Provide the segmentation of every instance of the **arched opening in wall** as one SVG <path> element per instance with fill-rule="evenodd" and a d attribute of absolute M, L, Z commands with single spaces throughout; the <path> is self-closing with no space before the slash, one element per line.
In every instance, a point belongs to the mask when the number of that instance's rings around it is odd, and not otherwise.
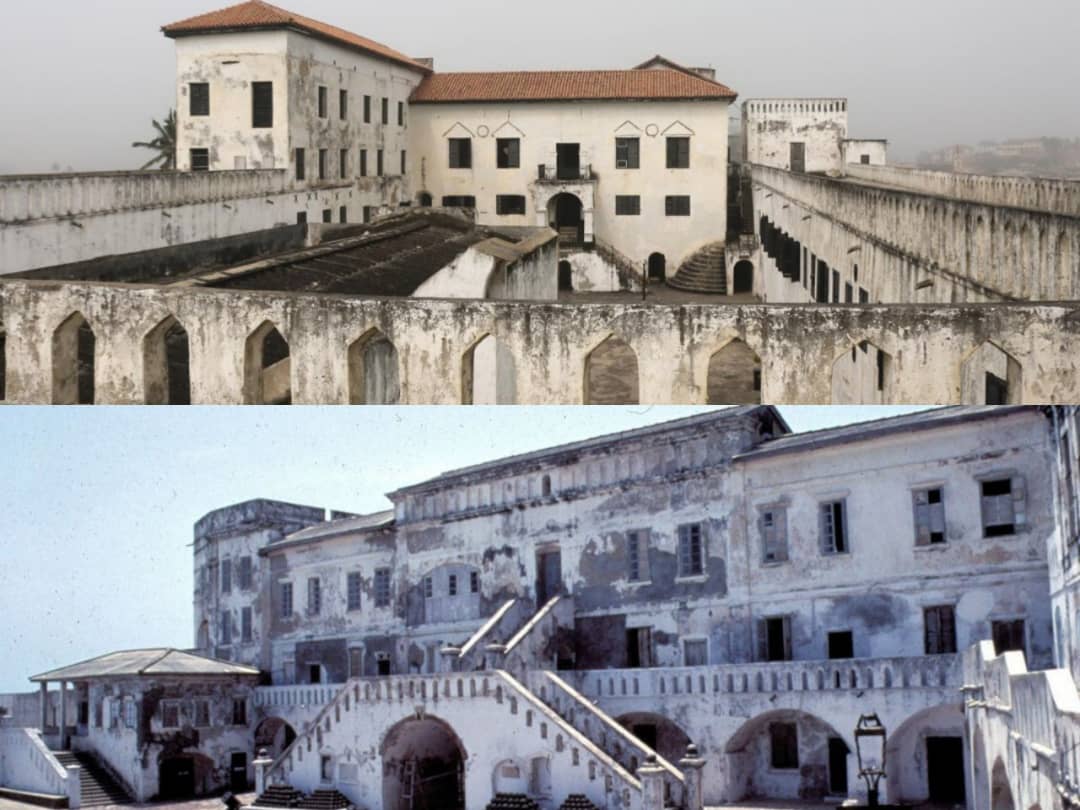
<path fill-rule="evenodd" d="M 750 261 L 744 260 L 737 263 L 734 268 L 733 291 L 736 294 L 748 294 L 753 292 L 754 286 L 754 269 L 753 265 Z"/>
<path fill-rule="evenodd" d="M 464 355 L 462 366 L 462 403 L 468 405 L 493 405 L 500 404 L 499 399 L 497 344 L 494 337 L 488 334 L 475 343 Z"/>
<path fill-rule="evenodd" d="M 962 402 L 966 404 L 983 405 L 1006 405 L 1021 404 L 1023 391 L 1022 366 L 1018 361 L 994 343 L 986 342 L 973 352 L 963 364 L 961 374 Z"/>
<path fill-rule="evenodd" d="M 862 341 L 852 347 L 835 361 L 832 371 L 832 404 L 845 404 L 880 405 L 891 403 L 894 391 L 893 378 L 894 373 L 892 356 L 868 341 Z"/>
<path fill-rule="evenodd" d="M 493 795 L 527 795 L 530 789 L 528 767 L 520 761 L 512 759 L 506 759 L 496 764 L 493 771 L 492 782 Z"/>
<path fill-rule="evenodd" d="M 296 738 L 296 733 L 293 727 L 282 718 L 272 717 L 265 720 L 257 726 L 254 736 L 254 744 L 256 752 L 265 749 L 273 760 L 277 758 Z"/>
<path fill-rule="evenodd" d="M 409 806 L 419 808 L 439 808 L 443 810 L 466 810 L 464 764 L 467 759 L 467 753 L 459 737 L 447 723 L 429 715 L 421 718 L 411 717 L 398 723 L 387 732 L 380 748 L 383 778 L 383 807 L 394 808 Z"/>
<path fill-rule="evenodd" d="M 1005 764 L 1002 759 L 998 757 L 991 774 L 991 810 L 1016 810 L 1011 787 Z"/>
<path fill-rule="evenodd" d="M 380 331 L 373 329 L 349 346 L 348 357 L 350 404 L 383 405 L 397 405 L 401 398 L 398 353 L 393 343 Z"/>
<path fill-rule="evenodd" d="M 169 316 L 151 331 L 144 340 L 144 394 L 146 403 L 150 405 L 191 405 L 189 351 L 189 341 L 187 332 L 174 316 Z"/>
<path fill-rule="evenodd" d="M 649 256 L 648 261 L 648 280 L 654 282 L 664 282 L 666 279 L 666 258 L 664 254 L 656 252 Z"/>
<path fill-rule="evenodd" d="M 920 711 L 908 718 L 896 728 L 890 731 L 886 759 L 888 800 L 890 804 L 916 805 L 926 803 L 943 807 L 964 806 L 966 800 L 965 781 L 966 763 L 964 739 L 966 733 L 961 704 L 947 704 Z"/>
<path fill-rule="evenodd" d="M 288 405 L 292 402 L 291 381 L 291 358 L 289 344 L 272 322 L 266 321 L 247 338 L 245 349 L 245 377 L 244 400 L 246 404 L 265 405 Z"/>
<path fill-rule="evenodd" d="M 182 753 L 163 757 L 159 762 L 158 771 L 159 782 L 157 798 L 161 800 L 183 800 L 205 795 L 213 792 L 221 787 L 216 781 L 214 764 L 212 760 L 203 755 L 195 753 Z"/>
<path fill-rule="evenodd" d="M 572 266 L 570 262 L 566 260 L 561 260 L 558 265 L 558 287 L 560 291 L 573 291 L 573 275 Z"/>
<path fill-rule="evenodd" d="M 638 363 L 636 355 L 632 348 L 623 339 L 612 336 L 607 339 L 589 354 L 585 362 L 585 383 L 584 402 L 588 405 L 617 405 L 638 404 L 640 400 Z"/>
<path fill-rule="evenodd" d="M 724 747 L 729 777 L 729 798 L 735 802 L 753 799 L 820 801 L 846 781 L 847 761 L 854 749 L 836 729 L 815 715 L 795 710 L 777 710 L 762 714 L 744 723 Z"/>
<path fill-rule="evenodd" d="M 690 737 L 673 721 L 661 715 L 647 712 L 627 713 L 616 720 L 643 743 L 670 762 L 675 763 L 686 755 L 687 748 L 691 741 Z"/>
<path fill-rule="evenodd" d="M 420 192 L 417 197 L 418 206 L 428 208 L 433 206 L 433 198 L 431 194 L 425 191 L 426 192 Z"/>
<path fill-rule="evenodd" d="M 583 203 L 577 196 L 569 193 L 563 192 L 553 197 L 548 205 L 548 220 L 552 227 L 558 232 L 560 244 L 565 247 L 581 246 L 584 241 Z"/>
<path fill-rule="evenodd" d="M 761 404 L 762 377 L 761 360 L 742 340 L 735 339 L 713 355 L 709 361 L 707 381 L 707 402 L 711 405 Z"/>
<path fill-rule="evenodd" d="M 54 332 L 52 342 L 53 404 L 70 405 L 82 405 L 95 404 L 95 391 L 96 336 L 82 313 L 77 312 L 69 316 Z"/>

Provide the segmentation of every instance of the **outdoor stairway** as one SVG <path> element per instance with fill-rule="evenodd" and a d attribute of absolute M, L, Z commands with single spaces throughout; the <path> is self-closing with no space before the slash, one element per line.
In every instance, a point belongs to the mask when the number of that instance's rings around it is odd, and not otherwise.
<path fill-rule="evenodd" d="M 81 806 L 86 807 L 110 805 L 122 805 L 131 804 L 132 800 L 127 793 L 97 762 L 91 755 L 81 752 L 59 751 L 52 754 L 65 767 L 76 765 L 81 767 L 80 786 Z"/>
<path fill-rule="evenodd" d="M 343 810 L 351 806 L 351 801 L 335 789 L 320 789 L 314 791 L 310 796 L 303 798 L 297 806 L 303 810 Z"/>
<path fill-rule="evenodd" d="M 559 810 L 599 810 L 585 795 L 575 794 L 568 797 Z"/>
<path fill-rule="evenodd" d="M 713 295 L 727 295 L 726 256 L 724 243 L 713 243 L 701 249 L 684 262 L 675 275 L 667 279 L 667 283 L 670 287 L 684 291 Z"/>
<path fill-rule="evenodd" d="M 270 784 L 266 789 L 264 793 L 258 797 L 254 804 L 259 807 L 276 808 L 294 808 L 299 807 L 304 798 L 302 793 L 288 785 L 276 784 Z"/>

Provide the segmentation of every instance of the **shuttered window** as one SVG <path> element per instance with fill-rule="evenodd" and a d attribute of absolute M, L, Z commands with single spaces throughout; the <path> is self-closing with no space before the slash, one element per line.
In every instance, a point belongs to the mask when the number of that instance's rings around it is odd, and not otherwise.
<path fill-rule="evenodd" d="M 1023 529 L 1026 524 L 1026 491 L 1024 479 L 1019 477 L 984 480 L 981 484 L 982 497 L 981 507 L 984 536 L 989 538 L 1014 535 Z"/>
<path fill-rule="evenodd" d="M 232 570 L 231 559 L 226 558 L 221 561 L 220 575 L 221 577 L 221 593 L 226 594 L 231 592 L 232 582 L 231 572 Z"/>
<path fill-rule="evenodd" d="M 913 492 L 913 499 L 915 534 L 916 545 L 921 547 L 946 543 L 944 499 L 944 490 L 939 487 Z"/>
<path fill-rule="evenodd" d="M 232 640 L 232 619 L 231 612 L 227 610 L 223 610 L 220 614 L 219 637 L 219 644 L 224 645 L 230 644 Z"/>
<path fill-rule="evenodd" d="M 252 559 L 250 556 L 240 557 L 239 564 L 239 587 L 243 590 L 250 590 L 252 586 Z"/>
<path fill-rule="evenodd" d="M 501 138 L 497 140 L 497 168 L 502 169 L 511 169 L 520 168 L 520 139 L 514 138 Z"/>
<path fill-rule="evenodd" d="M 616 169 L 640 169 L 640 138 L 616 138 L 616 146 L 615 153 Z"/>
<path fill-rule="evenodd" d="M 819 528 L 822 553 L 826 555 L 844 554 L 849 552 L 849 546 L 846 519 L 846 499 L 822 504 L 819 510 Z"/>
<path fill-rule="evenodd" d="M 791 637 L 791 621 L 789 616 L 779 616 L 760 619 L 757 623 L 757 657 L 760 662 L 771 662 L 790 661 L 793 657 Z"/>
<path fill-rule="evenodd" d="M 924 609 L 925 643 L 925 654 L 930 655 L 954 654 L 957 650 L 954 606 L 936 606 Z"/>
<path fill-rule="evenodd" d="M 361 609 L 362 581 L 360 572 L 352 572 L 347 575 L 347 611 L 357 611 Z"/>
<path fill-rule="evenodd" d="M 762 559 L 765 564 L 784 562 L 789 560 L 787 533 L 786 509 L 782 507 L 770 507 L 769 509 L 762 511 L 759 521 L 760 533 L 762 541 Z"/>
<path fill-rule="evenodd" d="M 639 195 L 617 195 L 615 199 L 616 216 L 639 216 L 641 212 L 641 199 Z"/>
<path fill-rule="evenodd" d="M 684 666 L 690 667 L 701 666 L 706 666 L 708 662 L 707 641 L 703 639 L 699 640 L 684 640 Z"/>
<path fill-rule="evenodd" d="M 1026 652 L 1026 639 L 1025 622 L 1022 618 L 1018 620 L 992 621 L 992 636 L 996 653 L 1000 655 L 1009 651 Z"/>
<path fill-rule="evenodd" d="M 678 527 L 678 569 L 680 577 L 687 577 L 700 576 L 704 574 L 704 553 L 701 524 L 692 524 Z"/>
<path fill-rule="evenodd" d="M 189 86 L 189 114 L 192 116 L 210 116 L 210 87 L 209 83 L 191 83 Z"/>
<path fill-rule="evenodd" d="M 363 99 L 363 123 L 371 123 L 371 96 L 365 95 Z"/>
<path fill-rule="evenodd" d="M 252 82 L 252 128 L 273 128 L 273 82 Z"/>
<path fill-rule="evenodd" d="M 389 607 L 391 603 L 391 570 L 388 568 L 380 568 L 375 571 L 375 598 L 377 607 Z"/>
<path fill-rule="evenodd" d="M 291 619 L 293 612 L 293 584 L 288 582 L 281 584 L 281 592 L 280 617 L 286 619 Z"/>
<path fill-rule="evenodd" d="M 307 586 L 307 604 L 308 614 L 314 616 L 318 615 L 321 611 L 321 584 L 319 578 L 309 578 Z"/>
<path fill-rule="evenodd" d="M 684 195 L 674 195 L 665 197 L 665 212 L 666 216 L 691 216 L 691 197 Z"/>
<path fill-rule="evenodd" d="M 467 138 L 448 138 L 449 146 L 449 168 L 454 169 L 467 169 L 472 168 L 472 160 L 471 139 Z"/>
<path fill-rule="evenodd" d="M 381 119 L 383 124 L 389 124 L 389 99 L 384 97 L 382 100 L 381 110 L 382 114 Z"/>
<path fill-rule="evenodd" d="M 253 641 L 252 608 L 248 606 L 241 608 L 241 640 L 246 643 Z"/>
<path fill-rule="evenodd" d="M 501 216 L 512 215 L 524 215 L 526 212 L 526 198 L 521 195 L 497 195 L 496 200 L 496 213 Z"/>
<path fill-rule="evenodd" d="M 368 173 L 367 149 L 360 149 L 360 168 L 359 175 L 362 177 L 366 177 Z"/>
<path fill-rule="evenodd" d="M 632 582 L 646 582 L 650 580 L 649 557 L 649 530 L 638 530 L 627 533 L 627 548 L 628 580 Z"/>
<path fill-rule="evenodd" d="M 328 89 L 324 86 L 319 86 L 317 90 L 318 106 L 318 117 L 323 118 L 328 118 Z"/>
<path fill-rule="evenodd" d="M 195 172 L 200 171 L 204 172 L 209 171 L 209 150 L 204 148 L 190 149 L 190 161 L 191 171 Z"/>
<path fill-rule="evenodd" d="M 304 148 L 295 148 L 295 175 L 297 181 L 304 181 L 306 177 L 306 153 Z"/>
<path fill-rule="evenodd" d="M 672 169 L 688 169 L 690 166 L 690 138 L 686 137 L 667 137 L 667 168 Z"/>

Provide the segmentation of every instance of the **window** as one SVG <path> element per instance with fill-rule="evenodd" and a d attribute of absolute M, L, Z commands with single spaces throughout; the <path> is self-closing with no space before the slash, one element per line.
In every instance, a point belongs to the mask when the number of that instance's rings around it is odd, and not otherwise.
<path fill-rule="evenodd" d="M 295 173 L 297 181 L 304 181 L 306 178 L 306 154 L 304 148 L 295 148 Z"/>
<path fill-rule="evenodd" d="M 398 126 L 405 126 L 405 106 L 404 102 L 400 101 L 397 104 L 397 120 Z"/>
<path fill-rule="evenodd" d="M 162 726 L 165 728 L 180 728 L 180 707 L 178 701 L 162 701 Z M 119 702 L 114 700 L 112 704 L 119 708 Z"/>
<path fill-rule="evenodd" d="M 782 770 L 797 770 L 799 766 L 799 760 L 797 726 L 795 723 L 771 723 L 770 727 L 771 763 L 772 768 Z"/>
<path fill-rule="evenodd" d="M 281 604 L 280 617 L 286 619 L 291 619 L 293 612 L 293 586 L 291 582 L 281 583 Z"/>
<path fill-rule="evenodd" d="M 449 168 L 454 169 L 468 169 L 472 168 L 472 160 L 471 139 L 467 138 L 451 138 L 448 140 L 449 146 Z"/>
<path fill-rule="evenodd" d="M 363 102 L 363 123 L 371 123 L 371 97 L 365 94 Z"/>
<path fill-rule="evenodd" d="M 307 609 L 309 615 L 318 615 L 321 611 L 321 584 L 318 578 L 314 577 L 308 579 L 307 588 Z"/>
<path fill-rule="evenodd" d="M 550 475 L 544 475 L 541 484 L 541 493 L 543 497 L 552 497 L 552 481 Z"/>
<path fill-rule="evenodd" d="M 446 196 L 442 198 L 442 207 L 476 208 L 476 200 L 475 196 L 467 196 L 453 195 L 451 196 Z"/>
<path fill-rule="evenodd" d="M 986 480 L 981 483 L 982 490 L 981 511 L 985 537 L 990 538 L 1014 535 L 1025 521 L 1025 491 L 1023 478 L 1003 478 L 1002 479 Z"/>
<path fill-rule="evenodd" d="M 452 597 L 457 596 L 458 592 L 458 583 L 457 576 L 451 573 L 448 577 L 448 595 Z"/>
<path fill-rule="evenodd" d="M 789 616 L 780 616 L 761 619 L 758 624 L 758 657 L 760 661 L 769 662 L 789 661 L 793 659 L 791 636 L 791 620 Z"/>
<path fill-rule="evenodd" d="M 195 172 L 200 171 L 204 172 L 209 171 L 209 150 L 205 148 L 194 148 L 190 150 L 190 161 L 191 171 Z"/>
<path fill-rule="evenodd" d="M 328 118 L 328 101 L 327 99 L 328 93 L 326 86 L 319 86 L 317 90 L 318 106 L 318 117 L 323 118 Z"/>
<path fill-rule="evenodd" d="M 937 606 L 924 609 L 925 651 L 926 655 L 954 654 L 957 650 L 954 606 Z"/>
<path fill-rule="evenodd" d="M 616 138 L 615 158 L 616 164 L 616 169 L 640 169 L 640 138 Z"/>
<path fill-rule="evenodd" d="M 821 504 L 819 509 L 820 523 L 820 536 L 822 553 L 826 555 L 848 554 L 849 549 L 846 528 L 846 500 Z"/>
<path fill-rule="evenodd" d="M 241 609 L 241 642 L 250 643 L 253 639 L 252 614 L 252 609 L 249 605 Z"/>
<path fill-rule="evenodd" d="M 699 640 L 684 640 L 684 666 L 690 667 L 695 666 L 705 666 L 708 664 L 707 641 L 703 639 Z"/>
<path fill-rule="evenodd" d="M 992 621 L 992 636 L 997 656 L 1009 651 L 1026 652 L 1026 641 L 1025 622 L 1022 618 L 1018 620 Z"/>
<path fill-rule="evenodd" d="M 331 781 L 333 777 L 333 758 L 328 755 L 322 755 L 320 758 L 320 777 L 322 781 L 327 782 Z"/>
<path fill-rule="evenodd" d="M 339 120 L 347 120 L 348 102 L 348 91 L 343 89 L 339 91 Z"/>
<path fill-rule="evenodd" d="M 645 530 L 638 530 L 627 533 L 627 550 L 628 580 L 632 582 L 646 582 L 650 580 L 649 563 L 649 532 Z"/>
<path fill-rule="evenodd" d="M 403 177 L 407 172 L 407 151 L 402 149 L 400 156 L 400 173 Z"/>
<path fill-rule="evenodd" d="M 322 221 L 327 224 L 332 223 L 333 214 L 332 209 L 324 209 L 322 215 Z"/>
<path fill-rule="evenodd" d="M 359 173 L 361 177 L 366 177 L 368 173 L 367 150 L 362 148 L 360 151 L 360 169 Z"/>
<path fill-rule="evenodd" d="M 349 648 L 349 678 L 358 678 L 363 676 L 362 661 L 363 650 L 360 648 Z"/>
<path fill-rule="evenodd" d="M 195 726 L 202 728 L 211 727 L 210 703 L 209 700 L 203 699 L 195 701 Z"/>
<path fill-rule="evenodd" d="M 347 176 L 348 164 L 348 149 L 339 149 L 339 177 L 344 180 Z"/>
<path fill-rule="evenodd" d="M 480 592 L 480 579 L 479 572 L 473 570 L 470 574 L 470 593 L 476 594 Z"/>
<path fill-rule="evenodd" d="M 210 116 L 210 87 L 208 83 L 189 83 L 189 114 L 192 116 Z"/>
<path fill-rule="evenodd" d="M 510 139 L 497 139 L 497 168 L 502 169 L 513 169 L 520 168 L 520 139 L 516 138 Z"/>
<path fill-rule="evenodd" d="M 381 102 L 381 120 L 384 125 L 389 124 L 389 99 L 384 97 Z"/>
<path fill-rule="evenodd" d="M 786 509 L 782 507 L 771 507 L 761 512 L 760 523 L 760 530 L 762 541 L 762 559 L 765 564 L 784 562 L 789 559 L 787 538 Z"/>
<path fill-rule="evenodd" d="M 247 725 L 247 703 L 246 698 L 233 698 L 232 705 L 232 725 L 237 726 L 242 726 Z"/>
<path fill-rule="evenodd" d="M 942 487 L 913 491 L 915 536 L 916 546 L 926 546 L 944 544 L 946 540 L 944 502 L 944 492 Z"/>
<path fill-rule="evenodd" d="M 361 609 L 362 580 L 360 572 L 352 572 L 347 575 L 347 611 L 357 611 Z"/>
<path fill-rule="evenodd" d="M 363 223 L 367 224 L 375 217 L 376 207 L 372 206 L 363 206 Z"/>
<path fill-rule="evenodd" d="M 323 682 L 322 671 L 322 666 L 317 663 L 310 663 L 308 666 L 309 673 L 308 678 L 308 684 L 318 684 Z"/>
<path fill-rule="evenodd" d="M 679 527 L 678 532 L 678 571 L 680 577 L 689 577 L 700 576 L 704 574 L 704 558 L 702 538 L 702 528 L 700 524 L 692 524 Z"/>
<path fill-rule="evenodd" d="M 347 206 L 339 206 L 339 222 L 343 224 L 348 222 L 348 211 Z"/>
<path fill-rule="evenodd" d="M 324 148 L 318 150 L 318 176 L 319 180 L 326 180 L 328 172 L 327 166 L 328 162 L 328 150 Z"/>
<path fill-rule="evenodd" d="M 860 163 L 863 165 L 870 165 L 871 161 L 871 156 L 868 154 L 864 154 L 860 156 Z"/>
<path fill-rule="evenodd" d="M 226 594 L 231 592 L 231 559 L 222 559 L 221 564 L 220 576 L 221 582 L 221 593 Z"/>
<path fill-rule="evenodd" d="M 253 581 L 252 566 L 252 558 L 249 556 L 239 558 L 239 587 L 243 590 L 251 590 Z"/>
<path fill-rule="evenodd" d="M 376 668 L 378 676 L 389 676 L 392 670 L 391 661 L 389 654 L 381 652 L 376 654 Z"/>
<path fill-rule="evenodd" d="M 854 658 L 853 635 L 852 631 L 839 631 L 828 633 L 828 656 L 830 660 L 844 660 Z"/>
<path fill-rule="evenodd" d="M 133 697 L 124 697 L 123 707 L 124 721 L 126 728 L 132 729 L 136 728 L 137 722 L 137 703 Z"/>
<path fill-rule="evenodd" d="M 298 212 L 297 217 L 297 225 L 306 225 L 307 221 L 307 212 Z"/>
<path fill-rule="evenodd" d="M 526 198 L 522 195 L 497 195 L 496 200 L 496 213 L 501 216 L 514 215 L 524 215 L 526 212 Z"/>
<path fill-rule="evenodd" d="M 434 585 L 432 576 L 426 576 L 423 580 L 424 595 L 426 599 L 431 599 L 434 595 Z"/>
<path fill-rule="evenodd" d="M 273 128 L 273 82 L 252 82 L 252 128 Z"/>
<path fill-rule="evenodd" d="M 667 168 L 672 169 L 688 169 L 690 166 L 690 138 L 686 137 L 667 137 Z"/>
<path fill-rule="evenodd" d="M 690 216 L 691 212 L 691 197 L 684 195 L 668 196 L 665 199 L 665 212 L 666 216 Z"/>
<path fill-rule="evenodd" d="M 220 623 L 219 644 L 226 645 L 230 644 L 232 640 L 232 617 L 229 610 L 222 610 L 219 617 Z"/>
<path fill-rule="evenodd" d="M 615 199 L 615 212 L 617 216 L 639 216 L 641 213 L 641 199 L 639 195 L 617 195 Z"/>
<path fill-rule="evenodd" d="M 382 177 L 384 174 L 384 149 L 378 149 L 376 154 L 377 156 L 377 176 Z"/>
<path fill-rule="evenodd" d="M 375 579 L 374 583 L 376 604 L 377 607 L 389 607 L 391 603 L 391 570 L 388 568 L 380 568 L 375 571 Z"/>

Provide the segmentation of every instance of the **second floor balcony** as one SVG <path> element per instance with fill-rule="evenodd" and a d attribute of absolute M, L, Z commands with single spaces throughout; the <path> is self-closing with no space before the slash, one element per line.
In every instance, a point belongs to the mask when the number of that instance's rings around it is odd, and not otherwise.
<path fill-rule="evenodd" d="M 576 164 L 572 163 L 564 164 L 539 164 L 537 178 L 538 182 L 556 183 L 595 182 L 597 178 L 594 173 L 591 164 Z"/>

